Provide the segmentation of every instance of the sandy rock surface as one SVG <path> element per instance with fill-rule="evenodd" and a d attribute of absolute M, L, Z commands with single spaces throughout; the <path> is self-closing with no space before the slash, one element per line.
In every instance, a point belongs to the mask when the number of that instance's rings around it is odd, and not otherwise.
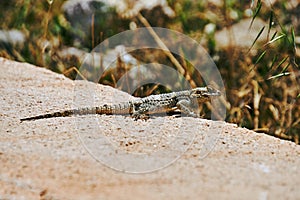
<path fill-rule="evenodd" d="M 223 122 L 213 122 L 208 120 L 185 117 L 179 118 L 172 116 L 156 116 L 146 121 L 135 121 L 127 116 L 99 116 L 93 115 L 64 117 L 20 122 L 20 118 L 76 107 L 126 101 L 132 97 L 127 94 L 108 87 L 83 81 L 73 81 L 47 70 L 23 63 L 18 63 L 0 58 L 0 164 L 0 199 L 221 199 L 300 199 L 300 147 L 293 143 L 258 133 Z"/>

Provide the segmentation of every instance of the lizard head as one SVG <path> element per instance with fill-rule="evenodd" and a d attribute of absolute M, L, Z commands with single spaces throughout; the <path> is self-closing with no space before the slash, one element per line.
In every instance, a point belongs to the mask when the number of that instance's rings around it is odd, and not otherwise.
<path fill-rule="evenodd" d="M 200 87 L 192 89 L 190 95 L 191 98 L 196 98 L 201 101 L 204 100 L 202 101 L 206 101 L 208 100 L 212 97 L 220 96 L 221 94 L 221 92 L 219 90 L 215 89 L 210 86 L 206 86 L 208 87 Z"/>

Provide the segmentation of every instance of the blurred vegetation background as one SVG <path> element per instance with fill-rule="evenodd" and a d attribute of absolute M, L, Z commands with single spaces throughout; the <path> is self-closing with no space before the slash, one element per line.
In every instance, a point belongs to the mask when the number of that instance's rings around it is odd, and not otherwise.
<path fill-rule="evenodd" d="M 0 17 L 2 21 L 0 28 L 0 56 L 14 60 L 31 63 L 63 74 L 72 79 L 79 75 L 88 80 L 94 80 L 93 74 L 83 73 L 78 74 L 84 58 L 95 46 L 110 37 L 123 31 L 148 26 L 169 28 L 187 35 L 201 44 L 214 60 L 222 76 L 225 86 L 227 99 L 223 99 L 227 112 L 226 121 L 284 139 L 291 140 L 299 144 L 300 134 L 300 75 L 299 71 L 300 19 L 300 2 L 296 0 L 269 1 L 251 0 L 246 1 L 230 0 L 214 0 L 202 1 L 180 0 L 156 0 L 148 2 L 139 0 L 89 0 L 85 1 L 71 0 L 46 0 L 42 1 L 24 0 L 0 1 Z M 98 82 L 116 87 L 119 78 L 138 63 L 163 63 L 178 69 L 168 54 L 157 50 L 149 49 L 142 51 L 135 51 L 129 52 L 135 61 L 130 63 L 126 62 L 120 57 L 112 68 L 106 70 L 102 77 L 98 77 Z M 175 57 L 183 68 L 183 77 L 190 77 L 193 86 L 202 86 L 203 82 L 200 75 L 195 73 L 192 66 L 178 55 L 170 55 Z M 142 87 L 132 94 L 139 96 L 165 92 L 169 89 L 159 85 L 151 84 Z M 114 50 L 116 54 L 121 54 L 127 48 L 119 47 Z"/>

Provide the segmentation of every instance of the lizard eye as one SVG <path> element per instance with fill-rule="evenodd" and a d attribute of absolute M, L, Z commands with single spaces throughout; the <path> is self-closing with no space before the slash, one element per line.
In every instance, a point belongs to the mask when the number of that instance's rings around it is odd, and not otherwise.
<path fill-rule="evenodd" d="M 200 90 L 196 88 L 197 89 L 192 90 L 191 96 L 196 97 L 200 97 L 204 95 L 202 94 L 206 91 Z"/>

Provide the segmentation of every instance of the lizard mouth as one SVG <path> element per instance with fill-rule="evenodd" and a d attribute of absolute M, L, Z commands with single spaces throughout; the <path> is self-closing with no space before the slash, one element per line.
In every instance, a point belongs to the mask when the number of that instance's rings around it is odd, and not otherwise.
<path fill-rule="evenodd" d="M 206 97 L 219 96 L 221 95 L 221 92 L 220 91 L 216 91 L 214 92 L 209 92 L 202 94 L 202 95 Z"/>

